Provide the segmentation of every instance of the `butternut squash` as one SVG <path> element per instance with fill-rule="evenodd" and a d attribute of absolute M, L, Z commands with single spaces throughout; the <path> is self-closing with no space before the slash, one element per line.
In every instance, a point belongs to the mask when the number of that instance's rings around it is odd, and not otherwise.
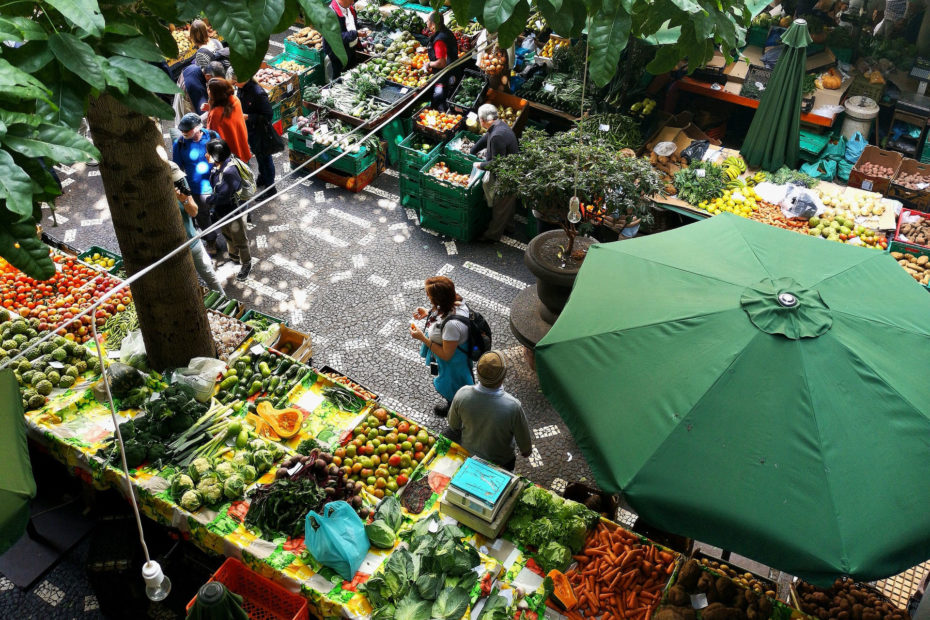
<path fill-rule="evenodd" d="M 842 83 L 842 78 L 838 72 L 835 69 L 831 68 L 827 73 L 822 76 L 821 81 L 824 89 L 839 89 Z"/>
<path fill-rule="evenodd" d="M 571 584 L 565 574 L 557 570 L 552 570 L 546 575 L 552 579 L 554 587 L 552 597 L 554 601 L 562 610 L 569 611 L 578 606 L 578 601 Z"/>
<path fill-rule="evenodd" d="M 276 409 L 268 401 L 263 401 L 257 405 L 256 411 L 259 417 L 267 423 L 278 436 L 284 439 L 288 439 L 296 435 L 300 430 L 303 418 L 302 413 L 296 408 Z"/>

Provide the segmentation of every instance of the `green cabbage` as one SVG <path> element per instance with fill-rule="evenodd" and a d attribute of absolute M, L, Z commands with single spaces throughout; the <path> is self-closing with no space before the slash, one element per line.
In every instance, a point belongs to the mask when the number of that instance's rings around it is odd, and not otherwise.
<path fill-rule="evenodd" d="M 223 488 L 223 493 L 226 499 L 232 500 L 236 500 L 242 497 L 245 486 L 243 478 L 237 474 L 233 474 L 225 480 Z"/>
<path fill-rule="evenodd" d="M 365 526 L 365 531 L 371 544 L 375 547 L 382 549 L 392 549 L 396 541 L 396 536 L 394 531 L 383 519 L 377 519 L 371 523 Z"/>
<path fill-rule="evenodd" d="M 180 506 L 189 512 L 193 512 L 199 509 L 202 504 L 202 496 L 198 491 L 192 490 L 187 490 L 182 496 L 180 500 Z"/>
<path fill-rule="evenodd" d="M 263 473 L 269 470 L 272 466 L 274 462 L 274 457 L 270 451 L 262 449 L 254 452 L 252 456 L 253 460 L 253 464 L 257 472 Z"/>

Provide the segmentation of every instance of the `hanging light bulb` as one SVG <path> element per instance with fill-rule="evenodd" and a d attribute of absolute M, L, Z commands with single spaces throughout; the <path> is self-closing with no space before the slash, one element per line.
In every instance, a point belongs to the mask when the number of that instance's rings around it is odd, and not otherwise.
<path fill-rule="evenodd" d="M 160 601 L 165 599 L 169 595 L 171 588 L 171 582 L 163 573 L 161 568 L 158 562 L 150 560 L 144 563 L 142 570 L 142 575 L 146 585 L 146 596 L 152 601 Z"/>
<path fill-rule="evenodd" d="M 577 196 L 573 196 L 570 200 L 568 217 L 567 218 L 570 223 L 575 224 L 579 223 L 582 218 L 580 210 L 580 200 Z"/>

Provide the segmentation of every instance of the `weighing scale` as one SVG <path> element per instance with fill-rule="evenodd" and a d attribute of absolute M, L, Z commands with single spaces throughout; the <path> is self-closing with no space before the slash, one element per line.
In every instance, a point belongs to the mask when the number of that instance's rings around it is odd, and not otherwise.
<path fill-rule="evenodd" d="M 909 74 L 909 76 L 919 81 L 919 85 L 917 91 L 917 95 L 924 95 L 926 90 L 927 84 L 930 79 L 930 59 L 921 58 L 917 58 Z"/>
<path fill-rule="evenodd" d="M 518 477 L 477 457 L 469 457 L 451 479 L 443 496 L 440 500 L 440 510 L 474 530 L 490 538 L 497 538 L 513 510 L 522 485 Z"/>

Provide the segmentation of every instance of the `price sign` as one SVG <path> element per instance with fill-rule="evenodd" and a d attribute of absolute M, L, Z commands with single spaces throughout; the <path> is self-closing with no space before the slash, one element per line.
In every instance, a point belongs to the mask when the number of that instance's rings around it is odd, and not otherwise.
<path fill-rule="evenodd" d="M 870 180 L 863 180 L 862 183 L 861 188 L 865 190 L 870 191 L 873 187 L 873 182 Z"/>
<path fill-rule="evenodd" d="M 263 346 L 259 344 L 258 344 L 251 347 L 250 352 L 253 355 L 259 355 L 264 354 L 265 350 Z"/>
<path fill-rule="evenodd" d="M 544 85 L 544 90 L 547 92 L 554 92 L 556 87 L 552 84 L 548 83 Z"/>
<path fill-rule="evenodd" d="M 704 178 L 706 175 L 706 171 L 703 169 L 697 169 L 695 172 L 696 177 L 700 178 Z"/>
<path fill-rule="evenodd" d="M 293 91 L 293 84 L 291 83 L 290 82 L 287 86 L 287 92 L 290 93 Z"/>
<path fill-rule="evenodd" d="M 306 146 L 308 149 L 313 148 L 314 142 L 314 141 L 310 139 L 306 139 L 305 144 L 306 142 Z"/>
<path fill-rule="evenodd" d="M 544 24 L 541 20 L 536 20 L 536 26 L 537 30 L 543 30 L 545 25 Z"/>
<path fill-rule="evenodd" d="M 405 87 L 400 90 L 400 94 L 406 94 L 409 92 L 409 88 Z"/>
<path fill-rule="evenodd" d="M 52 368 L 59 369 L 64 368 L 64 364 L 58 361 L 50 361 L 49 364 Z"/>
<path fill-rule="evenodd" d="M 606 124 L 600 124 L 599 126 L 599 130 L 605 132 L 609 131 L 610 129 L 610 125 Z"/>
<path fill-rule="evenodd" d="M 323 133 L 324 133 L 328 132 L 329 128 L 328 129 L 328 124 L 321 124 L 319 128 L 319 131 Z"/>

